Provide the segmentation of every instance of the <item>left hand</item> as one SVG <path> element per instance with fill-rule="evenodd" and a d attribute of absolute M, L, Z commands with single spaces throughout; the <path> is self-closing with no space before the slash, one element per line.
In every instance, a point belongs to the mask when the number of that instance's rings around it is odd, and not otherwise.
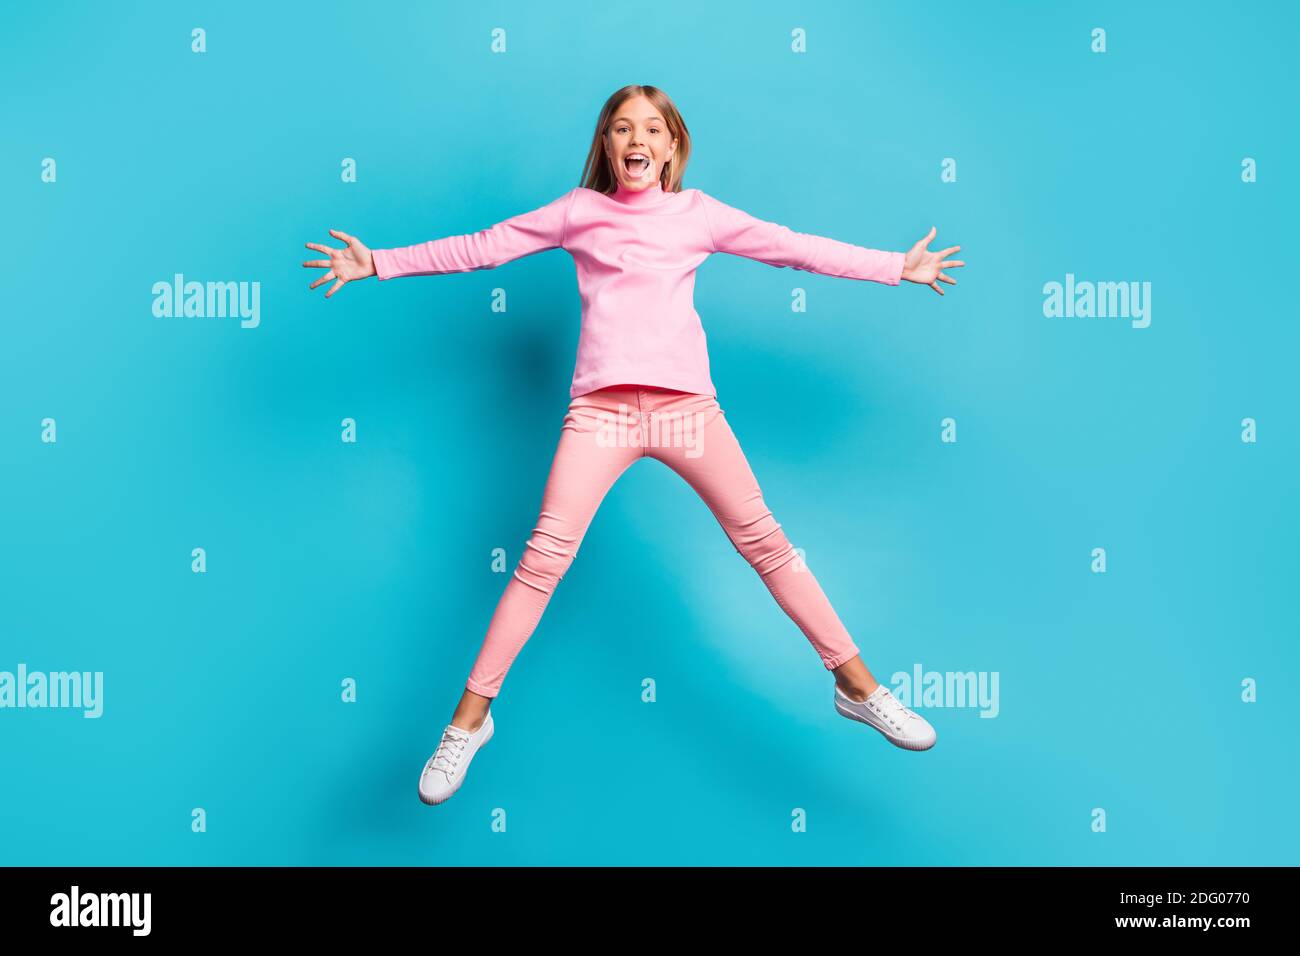
<path fill-rule="evenodd" d="M 956 285 L 956 280 L 944 274 L 941 270 L 945 268 L 964 266 L 965 262 L 958 260 L 945 260 L 946 256 L 960 250 L 960 246 L 953 246 L 937 252 L 931 252 L 926 248 L 936 235 L 936 227 L 932 227 L 930 232 L 913 246 L 905 255 L 905 260 L 901 278 L 921 284 L 928 284 L 941 295 L 945 294 L 938 284 L 938 280 Z"/>

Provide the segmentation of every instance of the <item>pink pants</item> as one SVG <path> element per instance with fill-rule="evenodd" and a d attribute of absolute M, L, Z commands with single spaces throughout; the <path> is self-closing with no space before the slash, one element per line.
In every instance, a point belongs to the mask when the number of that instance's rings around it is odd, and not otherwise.
<path fill-rule="evenodd" d="M 571 399 L 542 498 L 539 518 L 492 618 L 483 644 L 466 685 L 471 692 L 495 698 L 510 666 L 538 624 L 556 586 L 570 566 L 594 514 L 610 488 L 627 468 L 644 457 L 659 459 L 688 482 L 709 507 L 739 553 L 753 566 L 776 600 L 812 644 L 827 669 L 834 669 L 860 653 L 808 567 L 802 562 L 764 502 L 758 483 L 715 397 L 649 386 L 617 385 Z"/>

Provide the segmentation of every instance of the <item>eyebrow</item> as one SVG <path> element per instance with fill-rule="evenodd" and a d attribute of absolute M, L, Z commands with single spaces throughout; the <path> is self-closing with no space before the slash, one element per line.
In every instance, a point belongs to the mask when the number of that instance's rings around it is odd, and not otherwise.
<path fill-rule="evenodd" d="M 633 122 L 627 117 L 617 117 L 611 122 Z M 652 122 L 656 121 L 661 122 L 665 122 L 659 117 L 655 116 L 647 119 L 647 122 Z"/>

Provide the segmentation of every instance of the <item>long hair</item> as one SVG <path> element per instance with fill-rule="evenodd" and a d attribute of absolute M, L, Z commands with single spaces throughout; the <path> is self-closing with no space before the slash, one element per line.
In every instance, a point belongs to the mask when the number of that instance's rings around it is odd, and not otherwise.
<path fill-rule="evenodd" d="M 677 142 L 673 155 L 664 165 L 659 180 L 665 192 L 679 192 L 691 149 L 690 136 L 683 118 L 669 96 L 657 87 L 645 85 L 628 85 L 617 91 L 607 99 L 600 112 L 584 168 L 580 185 L 607 194 L 612 193 L 617 188 L 617 180 L 604 149 L 604 141 L 609 132 L 615 113 L 628 98 L 640 95 L 645 97 L 654 105 L 665 122 L 670 138 L 676 138 Z"/>

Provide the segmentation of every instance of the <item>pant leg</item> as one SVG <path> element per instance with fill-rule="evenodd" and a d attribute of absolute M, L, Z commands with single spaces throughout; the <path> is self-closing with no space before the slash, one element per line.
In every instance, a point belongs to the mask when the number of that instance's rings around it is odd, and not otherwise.
<path fill-rule="evenodd" d="M 535 629 L 557 585 L 570 566 L 600 503 L 620 475 L 643 454 L 640 448 L 609 441 L 609 429 L 601 436 L 601 424 L 620 400 L 626 402 L 627 392 L 602 391 L 573 399 L 566 414 L 543 495 L 538 520 L 491 619 L 487 633 L 465 687 L 472 692 L 496 698 L 509 667 Z"/>
<path fill-rule="evenodd" d="M 764 502 L 761 489 L 723 412 L 714 396 L 680 393 L 643 392 L 641 405 L 651 413 L 642 419 L 644 453 L 667 464 L 691 485 L 711 510 L 738 551 L 756 571 L 777 602 L 808 639 L 829 671 L 858 655 L 859 650 L 808 567 L 799 558 L 783 530 Z"/>

